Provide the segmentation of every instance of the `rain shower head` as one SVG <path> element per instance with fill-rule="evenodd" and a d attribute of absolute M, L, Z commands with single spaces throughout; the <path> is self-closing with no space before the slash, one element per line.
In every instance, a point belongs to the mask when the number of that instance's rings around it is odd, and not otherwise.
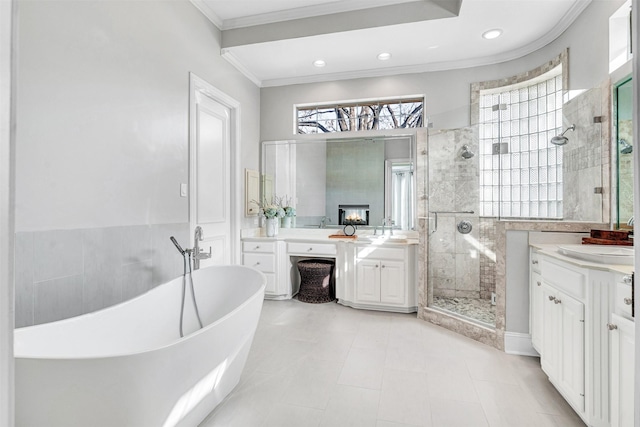
<path fill-rule="evenodd" d="M 561 146 L 567 144 L 568 140 L 569 139 L 563 135 L 569 130 L 574 131 L 575 131 L 575 124 L 572 125 L 566 129 L 559 135 L 552 137 L 550 141 L 552 144 Z"/>
<path fill-rule="evenodd" d="M 462 151 L 461 156 L 465 159 L 469 159 L 471 158 L 476 154 L 470 150 L 468 146 L 466 144 L 462 146 Z"/>
<path fill-rule="evenodd" d="M 620 153 L 624 154 L 628 154 L 632 153 L 633 149 L 633 146 L 624 139 L 620 139 L 618 142 L 620 149 Z"/>

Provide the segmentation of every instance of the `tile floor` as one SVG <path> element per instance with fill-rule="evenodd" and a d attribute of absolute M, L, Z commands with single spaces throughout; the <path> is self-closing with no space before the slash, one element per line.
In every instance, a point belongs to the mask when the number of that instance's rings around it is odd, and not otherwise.
<path fill-rule="evenodd" d="M 331 427 L 354 426 L 389 427 L 415 426 L 432 427 L 471 427 L 480 426 L 505 427 L 548 426 L 567 427 L 585 426 L 548 381 L 536 358 L 509 355 L 418 319 L 413 315 L 356 310 L 333 303 L 309 305 L 291 299 L 287 301 L 265 301 L 259 325 L 241 382 L 223 403 L 202 423 L 201 427 L 292 427 L 320 426 Z"/>

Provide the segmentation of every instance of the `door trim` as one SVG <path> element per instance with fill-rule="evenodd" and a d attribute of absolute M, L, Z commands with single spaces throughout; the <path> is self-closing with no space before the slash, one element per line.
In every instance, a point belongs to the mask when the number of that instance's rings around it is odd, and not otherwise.
<path fill-rule="evenodd" d="M 241 103 L 196 75 L 190 71 L 189 76 L 189 189 L 195 180 L 195 169 L 191 154 L 195 146 L 196 130 L 196 97 L 198 93 L 206 95 L 230 110 L 230 160 L 231 165 L 230 176 L 230 212 L 230 226 L 231 230 L 230 241 L 231 254 L 230 259 L 231 264 L 238 264 L 240 259 L 240 214 L 242 210 L 241 204 L 243 199 L 238 195 L 242 194 L 240 186 L 242 180 L 240 175 L 241 119 Z M 193 229 L 196 213 L 190 196 L 189 203 L 189 230 Z"/>

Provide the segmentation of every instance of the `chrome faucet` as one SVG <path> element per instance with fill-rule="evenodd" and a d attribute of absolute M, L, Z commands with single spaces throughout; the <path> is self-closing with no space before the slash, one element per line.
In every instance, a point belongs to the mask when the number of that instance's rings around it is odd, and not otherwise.
<path fill-rule="evenodd" d="M 389 227 L 389 235 L 392 236 L 393 236 L 393 222 L 391 218 L 392 217 L 386 217 L 382 219 L 382 228 L 381 233 L 384 237 L 385 231 L 385 226 Z"/>
<path fill-rule="evenodd" d="M 630 216 L 632 217 L 628 220 L 627 225 L 630 226 L 634 226 L 634 216 Z"/>
<path fill-rule="evenodd" d="M 327 216 L 323 216 L 320 221 L 320 223 L 319 228 L 323 228 L 322 229 L 326 228 L 326 224 L 327 222 L 331 222 L 331 219 L 328 217 Z"/>
<path fill-rule="evenodd" d="M 199 242 L 203 240 L 202 232 L 203 234 L 202 227 L 198 226 L 195 228 L 194 237 L 193 260 L 193 266 L 194 270 L 200 269 L 200 260 L 204 259 L 208 259 L 212 257 L 211 246 L 208 253 L 202 252 L 202 250 L 199 246 Z"/>

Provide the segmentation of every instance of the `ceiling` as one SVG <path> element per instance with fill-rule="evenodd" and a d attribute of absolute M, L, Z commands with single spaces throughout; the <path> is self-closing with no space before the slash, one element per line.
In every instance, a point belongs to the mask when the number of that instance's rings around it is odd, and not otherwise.
<path fill-rule="evenodd" d="M 590 0 L 294 0 L 191 0 L 222 32 L 222 56 L 258 85 L 262 87 L 460 68 L 497 63 L 523 56 L 544 46 L 560 35 L 589 4 Z M 495 28 L 502 29 L 502 36 L 492 40 L 482 38 L 483 32 Z M 382 52 L 392 53 L 390 60 L 382 61 L 376 58 Z M 320 58 L 327 64 L 319 69 L 312 64 Z"/>

